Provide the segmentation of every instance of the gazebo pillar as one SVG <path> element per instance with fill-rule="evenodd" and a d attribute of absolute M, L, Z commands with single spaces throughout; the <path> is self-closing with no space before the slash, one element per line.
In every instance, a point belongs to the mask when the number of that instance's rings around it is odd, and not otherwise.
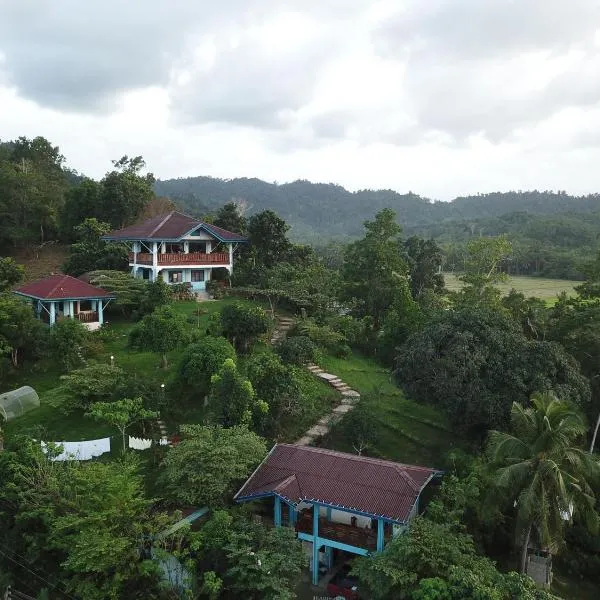
<path fill-rule="evenodd" d="M 377 552 L 379 552 L 383 551 L 384 547 L 384 522 L 382 519 L 378 519 L 377 522 L 378 527 L 377 530 Z"/>
<path fill-rule="evenodd" d="M 56 319 L 56 311 L 55 302 L 51 301 L 49 304 L 49 324 L 52 325 L 55 323 Z"/>
<path fill-rule="evenodd" d="M 98 301 L 98 320 L 101 326 L 103 323 L 103 302 L 100 298 Z"/>
<path fill-rule="evenodd" d="M 312 573 L 312 585 L 318 585 L 319 575 L 319 551 L 320 547 L 319 540 L 319 505 L 313 503 L 313 542 Z"/>
<path fill-rule="evenodd" d="M 274 523 L 275 527 L 280 527 L 282 523 L 282 512 L 281 499 L 279 496 L 275 496 L 274 501 Z"/>

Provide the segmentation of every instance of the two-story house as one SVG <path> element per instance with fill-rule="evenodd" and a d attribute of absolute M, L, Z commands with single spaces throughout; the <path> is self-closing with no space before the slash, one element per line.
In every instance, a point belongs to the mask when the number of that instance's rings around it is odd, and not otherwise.
<path fill-rule="evenodd" d="M 129 245 L 129 265 L 134 276 L 152 281 L 162 278 L 168 284 L 186 283 L 195 291 L 202 291 L 216 269 L 226 269 L 230 275 L 233 271 L 234 255 L 237 246 L 248 242 L 245 237 L 178 212 L 174 211 L 164 215 L 157 216 L 135 225 L 111 232 L 101 237 L 107 241 L 117 241 Z"/>

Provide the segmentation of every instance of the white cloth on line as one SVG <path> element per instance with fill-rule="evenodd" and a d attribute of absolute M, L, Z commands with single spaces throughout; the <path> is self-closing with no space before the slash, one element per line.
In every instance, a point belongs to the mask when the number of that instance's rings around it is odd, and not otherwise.
<path fill-rule="evenodd" d="M 149 449 L 152 445 L 152 439 L 146 439 L 129 436 L 128 447 L 137 450 L 144 450 Z"/>
<path fill-rule="evenodd" d="M 50 460 L 54 461 L 77 460 L 85 461 L 101 455 L 110 451 L 110 438 L 105 438 L 101 439 L 76 442 L 52 442 L 63 447 L 62 453 Z M 47 442 L 41 442 L 42 449 L 46 454 L 47 450 Z"/>

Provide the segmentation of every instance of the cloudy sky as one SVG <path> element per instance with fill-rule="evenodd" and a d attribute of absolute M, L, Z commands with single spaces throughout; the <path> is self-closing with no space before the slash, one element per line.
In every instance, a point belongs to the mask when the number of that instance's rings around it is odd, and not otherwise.
<path fill-rule="evenodd" d="M 513 189 L 563 189 L 573 193 L 600 192 L 600 0 L 85 0 L 0 0 L 0 139 L 44 135 L 60 147 L 72 168 L 100 178 L 116 157 L 142 154 L 155 175 L 161 178 L 194 175 L 225 177 L 250 176 L 282 182 L 298 179 L 339 183 L 349 188 L 391 188 L 446 200 L 460 194 Z"/>

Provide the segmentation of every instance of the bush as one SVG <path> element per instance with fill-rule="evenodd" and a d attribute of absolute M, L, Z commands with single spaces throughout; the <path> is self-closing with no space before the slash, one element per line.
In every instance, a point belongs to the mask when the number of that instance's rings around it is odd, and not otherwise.
<path fill-rule="evenodd" d="M 236 359 L 236 354 L 234 348 L 224 337 L 206 336 L 195 344 L 188 346 L 181 359 L 178 370 L 180 381 L 195 393 L 203 396 L 209 393 L 211 376 L 218 372 L 227 358 Z"/>
<path fill-rule="evenodd" d="M 347 343 L 347 339 L 343 334 L 336 331 L 327 325 L 319 326 L 312 319 L 307 319 L 298 323 L 293 330 L 293 335 L 307 337 L 318 346 L 324 349 L 335 356 L 343 358 L 351 355 L 351 350 Z"/>
<path fill-rule="evenodd" d="M 276 350 L 283 362 L 288 364 L 303 365 L 314 361 L 316 356 L 317 348 L 313 341 L 309 338 L 304 336 L 292 336 L 285 339 L 277 346 Z"/>
<path fill-rule="evenodd" d="M 260 335 L 265 334 L 269 331 L 271 325 L 271 321 L 263 309 L 257 306 L 248 306 L 241 303 L 234 303 L 223 307 L 220 318 L 223 334 L 232 344 L 237 350 L 244 353 L 248 351 L 251 345 L 257 340 Z"/>
<path fill-rule="evenodd" d="M 118 367 L 105 364 L 92 364 L 72 371 L 67 375 L 61 376 L 62 385 L 49 397 L 48 402 L 68 414 L 77 409 L 87 409 L 92 403 L 114 399 L 120 395 L 120 390 L 124 386 L 126 375 L 124 371 Z"/>
<path fill-rule="evenodd" d="M 66 371 L 69 371 L 84 364 L 87 351 L 91 341 L 90 333 L 83 323 L 77 320 L 69 318 L 59 319 L 51 328 L 50 333 L 50 348 L 55 357 L 58 359 Z"/>

